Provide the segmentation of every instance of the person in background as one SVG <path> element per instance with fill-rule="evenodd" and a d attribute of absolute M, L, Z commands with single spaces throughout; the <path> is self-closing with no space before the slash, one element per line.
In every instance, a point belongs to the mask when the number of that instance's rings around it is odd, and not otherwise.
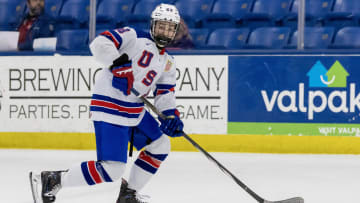
<path fill-rule="evenodd" d="M 189 32 L 189 30 L 186 24 L 183 19 L 181 19 L 179 28 L 173 41 L 168 45 L 167 49 L 189 49 L 194 48 L 194 46 L 192 38 Z"/>
<path fill-rule="evenodd" d="M 27 0 L 27 5 L 28 11 L 25 15 L 21 20 L 17 29 L 19 32 L 18 46 L 18 50 L 28 50 L 33 51 L 33 43 L 34 39 L 38 38 L 47 37 L 54 37 L 54 30 L 55 20 L 48 15 L 44 12 L 45 0 Z"/>

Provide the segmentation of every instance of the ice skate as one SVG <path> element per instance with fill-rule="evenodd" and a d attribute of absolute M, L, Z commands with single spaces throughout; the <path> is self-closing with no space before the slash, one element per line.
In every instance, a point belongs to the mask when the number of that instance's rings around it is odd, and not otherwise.
<path fill-rule="evenodd" d="M 141 196 L 138 194 L 137 194 L 135 190 L 128 188 L 128 184 L 126 180 L 124 179 L 122 179 L 122 185 L 121 183 L 120 193 L 116 203 L 149 203 L 149 201 L 145 200 L 150 198 L 147 196 Z"/>
<path fill-rule="evenodd" d="M 40 173 L 42 174 L 36 174 L 32 172 L 30 172 L 30 181 L 34 202 L 35 203 L 50 203 L 55 202 L 57 192 L 61 189 L 61 173 L 66 172 L 64 171 L 44 171 Z"/>

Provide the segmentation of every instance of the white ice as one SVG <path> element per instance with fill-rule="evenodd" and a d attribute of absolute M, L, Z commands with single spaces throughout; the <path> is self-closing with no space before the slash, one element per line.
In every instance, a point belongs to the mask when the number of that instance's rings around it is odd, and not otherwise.
<path fill-rule="evenodd" d="M 258 194 L 268 200 L 280 200 L 297 196 L 303 197 L 306 203 L 360 203 L 360 156 L 356 155 L 294 155 L 272 154 L 222 153 L 210 153 L 235 175 Z M 142 193 L 151 196 L 151 203 L 257 203 L 254 199 L 250 196 L 230 178 L 223 173 L 219 168 L 207 159 L 199 152 L 172 152 L 148 185 L 144 189 Z M 0 153 L 0 203 L 31 203 L 32 200 L 28 178 L 28 172 L 32 170 L 51 170 L 64 169 L 85 160 L 94 160 L 96 156 L 94 151 L 37 150 L 8 150 L 2 149 Z M 64 188 L 59 192 L 56 203 L 115 203 L 120 182 L 89 187 L 71 188 Z M 128 170 L 135 158 L 130 158 Z"/>

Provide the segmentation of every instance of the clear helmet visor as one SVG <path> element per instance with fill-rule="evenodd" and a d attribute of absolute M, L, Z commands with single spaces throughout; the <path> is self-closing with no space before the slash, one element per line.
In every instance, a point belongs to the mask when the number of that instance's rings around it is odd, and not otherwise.
<path fill-rule="evenodd" d="M 155 20 L 157 21 L 152 21 L 152 25 L 151 30 L 153 37 L 155 41 L 159 47 L 164 47 L 170 43 L 175 37 L 176 33 L 178 29 L 178 23 L 173 22 L 169 21 L 161 20 Z"/>

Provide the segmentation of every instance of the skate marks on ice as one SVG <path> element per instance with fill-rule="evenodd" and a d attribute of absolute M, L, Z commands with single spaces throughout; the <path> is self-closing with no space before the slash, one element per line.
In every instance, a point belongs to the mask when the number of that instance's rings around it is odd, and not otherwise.
<path fill-rule="evenodd" d="M 304 198 L 306 203 L 321 203 L 358 202 L 358 188 L 360 188 L 360 175 L 359 170 L 360 164 L 358 155 L 290 155 L 268 154 L 218 153 L 211 153 L 235 174 L 266 199 L 273 200 L 281 200 L 293 196 L 300 196 Z M 151 196 L 151 203 L 168 203 L 170 199 L 172 203 L 197 202 L 215 203 L 224 202 L 255 203 L 257 202 L 235 184 L 199 152 L 172 152 L 160 168 L 158 173 L 141 193 Z M 40 150 L 15 150 L 1 149 L 0 154 L 1 163 L 0 172 L 1 179 L 0 184 L 0 203 L 34 203 L 29 182 L 29 171 L 54 170 L 61 170 L 86 160 L 93 160 L 96 156 L 95 151 Z M 120 188 L 120 182 L 116 182 L 87 188 L 64 188 L 58 193 L 56 203 L 82 203 L 115 202 Z M 129 169 L 137 154 L 129 160 L 129 166 L 124 178 L 127 178 Z"/>

